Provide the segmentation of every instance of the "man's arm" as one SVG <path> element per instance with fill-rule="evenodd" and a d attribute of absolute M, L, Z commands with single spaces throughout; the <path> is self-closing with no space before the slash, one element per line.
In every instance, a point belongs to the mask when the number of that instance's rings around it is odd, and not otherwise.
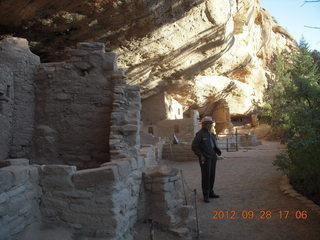
<path fill-rule="evenodd" d="M 202 152 L 200 148 L 201 138 L 199 135 L 201 134 L 196 134 L 196 135 L 193 140 L 192 143 L 192 151 L 200 158 L 202 156 Z"/>
<path fill-rule="evenodd" d="M 217 155 L 220 156 L 221 154 L 221 150 L 218 148 L 216 135 L 212 133 L 212 134 L 214 141 L 214 149 Z"/>

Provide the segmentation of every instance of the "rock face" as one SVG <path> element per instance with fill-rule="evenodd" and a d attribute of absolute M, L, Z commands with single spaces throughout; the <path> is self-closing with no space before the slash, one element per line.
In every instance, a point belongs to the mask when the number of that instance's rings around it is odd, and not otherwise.
<path fill-rule="evenodd" d="M 14 34 L 30 39 L 32 49 L 45 61 L 60 60 L 65 57 L 64 47 L 69 47 L 80 41 L 99 41 L 106 42 L 111 50 L 119 54 L 119 67 L 123 68 L 127 74 L 129 84 L 140 84 L 142 98 L 146 98 L 160 91 L 170 91 L 174 97 L 188 109 L 191 105 L 200 106 L 217 101 L 221 96 L 227 98 L 231 115 L 238 114 L 246 114 L 252 110 L 252 101 L 261 100 L 266 82 L 268 73 L 266 65 L 275 53 L 295 48 L 295 42 L 286 31 L 275 23 L 270 15 L 259 4 L 259 0 L 174 0 L 166 1 L 160 0 L 150 1 L 146 0 L 98 1 L 49 1 L 35 0 L 31 2 L 23 0 L 16 7 L 16 1 L 10 0 L 5 0 L 0 2 L 0 34 Z M 199 86 L 203 80 L 207 86 L 203 89 Z M 228 92 L 229 88 L 232 84 L 233 90 Z"/>

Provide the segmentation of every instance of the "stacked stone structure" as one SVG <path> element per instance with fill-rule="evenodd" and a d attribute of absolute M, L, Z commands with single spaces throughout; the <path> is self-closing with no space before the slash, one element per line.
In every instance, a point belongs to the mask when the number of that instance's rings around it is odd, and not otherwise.
<path fill-rule="evenodd" d="M 140 146 L 140 115 L 141 105 L 139 87 L 126 85 L 124 73 L 116 67 L 116 54 L 105 52 L 105 45 L 98 43 L 81 43 L 77 50 L 70 50 L 71 59 L 64 63 L 41 64 L 34 78 L 36 83 L 36 105 L 35 120 L 36 130 L 33 134 L 34 157 L 30 157 L 30 161 L 37 164 L 29 165 L 29 159 L 8 159 L 10 148 L 14 150 L 15 119 L 21 119 L 22 114 L 29 125 L 26 132 L 22 131 L 23 136 L 29 136 L 28 145 L 20 150 L 32 149 L 32 134 L 27 132 L 34 127 L 33 117 L 20 112 L 16 114 L 19 118 L 13 118 L 15 109 L 6 107 L 6 112 L 0 113 L 2 124 L 5 120 L 11 124 L 7 135 L 1 135 L 1 151 L 5 150 L 0 161 L 0 239 L 14 239 L 28 231 L 22 231 L 33 222 L 47 223 L 49 225 L 61 225 L 77 236 L 93 238 L 102 238 L 116 240 L 131 240 L 133 229 L 137 221 L 146 219 L 149 192 L 144 190 L 142 173 L 158 163 L 161 144 Z M 6 71 L 0 75 L 7 81 L 1 81 L 1 92 L 14 78 L 14 72 L 19 72 L 20 65 L 8 66 L 1 65 Z M 175 203 L 173 207 L 171 198 L 162 198 L 163 206 L 171 206 L 167 214 L 174 215 L 182 202 L 178 195 L 174 195 Z M 33 98 L 17 92 L 14 98 L 21 104 L 26 96 L 26 102 Z M 27 44 L 26 40 L 7 40 L 15 46 L 20 42 Z M 34 97 L 33 92 L 23 84 L 17 88 L 26 89 Z M 18 153 L 29 157 L 30 151 L 18 151 Z M 166 222 L 170 228 L 178 225 Z M 170 196 L 171 187 L 165 193 Z M 171 184 L 178 184 L 176 178 Z M 10 144 L 2 144 L 9 140 Z M 33 64 L 30 69 L 35 69 Z"/>
<path fill-rule="evenodd" d="M 40 62 L 39 57 L 30 52 L 27 41 L 25 39 L 15 38 L 8 38 L 0 42 L 0 124 L 1 128 L 0 135 L 0 160 L 3 160 L 9 157 L 14 158 L 29 157 L 31 156 L 32 140 L 34 129 L 34 115 L 35 103 L 34 74 Z"/>
<path fill-rule="evenodd" d="M 38 184 L 39 178 L 38 166 L 29 166 L 29 161 L 26 159 L 8 159 L 7 162 L 8 166 L 0 169 L 0 227 L 0 239 L 7 239 L 23 230 L 27 226 L 33 222 L 40 219 L 39 205 L 41 193 L 41 189 Z"/>
<path fill-rule="evenodd" d="M 36 87 L 36 124 L 37 122 L 35 137 L 35 162 L 43 164 L 53 163 L 58 164 L 72 164 L 82 169 L 85 168 L 97 167 L 104 162 L 110 161 L 109 150 L 110 121 L 113 101 L 113 92 L 114 88 L 111 77 L 114 72 L 118 71 L 116 63 L 116 54 L 109 52 L 105 52 L 105 45 L 101 43 L 80 43 L 77 49 L 68 50 L 71 56 L 67 62 L 41 64 L 38 71 L 35 79 Z"/>
<path fill-rule="evenodd" d="M 185 239 L 191 236 L 190 231 L 195 220 L 191 217 L 193 208 L 188 205 L 184 205 L 182 184 L 182 180 L 178 169 L 168 167 L 163 165 L 155 167 L 146 172 L 144 179 L 145 188 L 148 193 L 147 198 L 148 202 L 146 212 L 148 217 L 159 224 L 162 228 L 167 229 L 177 234 Z"/>

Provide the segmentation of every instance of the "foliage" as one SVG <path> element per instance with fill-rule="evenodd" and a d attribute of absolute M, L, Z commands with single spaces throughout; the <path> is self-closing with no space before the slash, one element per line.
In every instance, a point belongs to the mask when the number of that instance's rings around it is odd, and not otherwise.
<path fill-rule="evenodd" d="M 318 69 L 317 73 L 320 74 L 320 52 L 316 50 L 313 50 L 313 52 L 311 54 L 315 63 L 318 67 Z"/>
<path fill-rule="evenodd" d="M 275 128 L 282 129 L 287 142 L 287 146 L 286 151 L 277 156 L 277 160 L 274 163 L 289 176 L 291 182 L 296 188 L 315 200 L 320 202 L 320 100 L 320 85 L 319 64 L 316 60 L 319 55 L 318 53 L 311 53 L 308 48 L 308 44 L 302 39 L 299 44 L 299 51 L 295 52 L 282 54 L 276 57 L 274 63 L 271 67 L 274 77 L 269 81 L 265 96 L 265 105 L 260 108 L 260 116 L 270 123 Z"/>

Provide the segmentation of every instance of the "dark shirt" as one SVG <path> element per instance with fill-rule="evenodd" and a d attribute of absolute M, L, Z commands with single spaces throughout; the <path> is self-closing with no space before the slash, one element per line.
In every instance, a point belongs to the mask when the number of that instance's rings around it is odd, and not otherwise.
<path fill-rule="evenodd" d="M 202 156 L 203 156 L 207 159 L 212 158 L 217 158 L 216 154 L 221 155 L 221 151 L 220 150 L 217 146 L 216 139 L 216 137 L 212 132 L 205 128 L 203 128 L 197 132 L 196 135 L 193 140 L 192 145 L 192 149 L 196 155 L 200 158 Z"/>

